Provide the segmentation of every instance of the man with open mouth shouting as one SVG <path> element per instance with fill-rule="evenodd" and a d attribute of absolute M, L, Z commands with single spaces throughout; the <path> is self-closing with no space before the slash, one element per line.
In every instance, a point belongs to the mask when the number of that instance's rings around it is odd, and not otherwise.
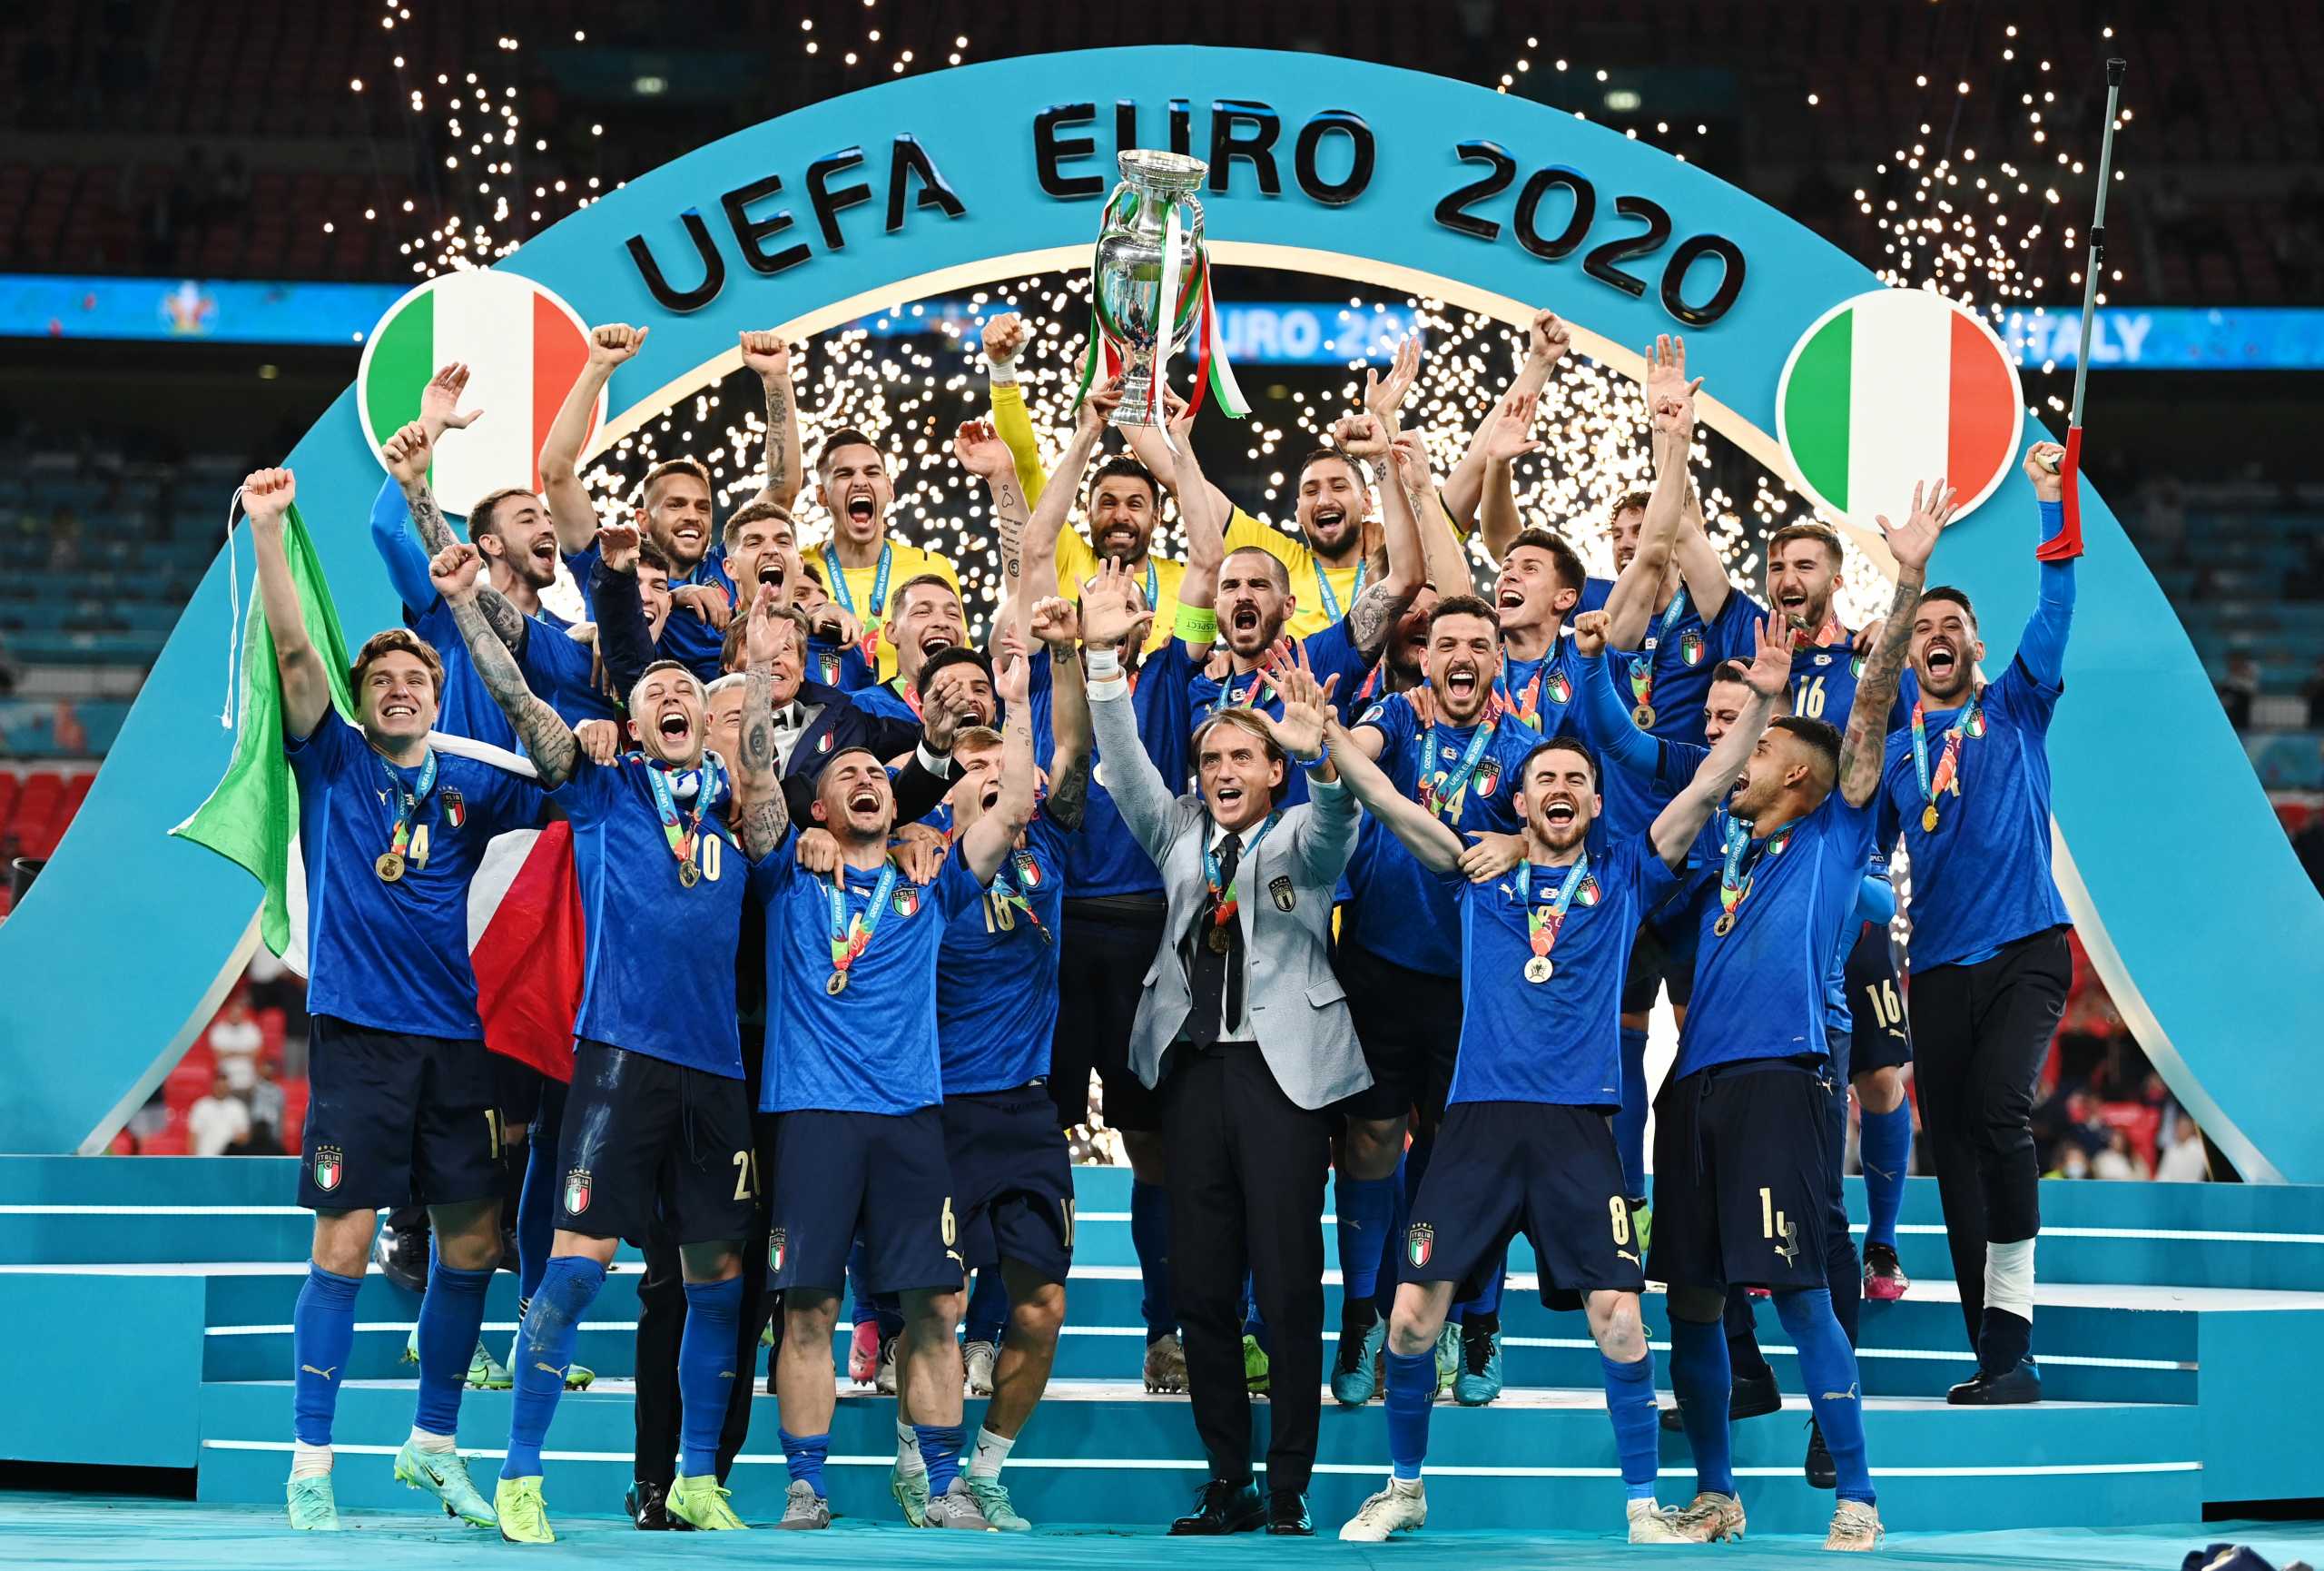
<path fill-rule="evenodd" d="M 884 682 L 898 674 L 898 650 L 884 628 L 893 608 L 893 596 L 902 586 L 932 575 L 951 586 L 957 599 L 960 578 L 950 558 L 896 538 L 889 516 L 894 495 L 892 461 L 866 433 L 852 427 L 828 432 L 814 459 L 822 502 L 832 521 L 832 537 L 816 554 L 832 600 L 864 629 L 858 645 L 868 659 L 876 659 L 876 678 Z"/>

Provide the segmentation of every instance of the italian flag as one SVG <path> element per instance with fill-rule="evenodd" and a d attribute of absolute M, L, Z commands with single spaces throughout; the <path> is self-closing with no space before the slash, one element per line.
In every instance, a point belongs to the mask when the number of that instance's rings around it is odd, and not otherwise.
<path fill-rule="evenodd" d="M 1777 395 L 1778 436 L 1801 488 L 1824 509 L 1867 525 L 1877 512 L 1901 522 L 1916 483 L 1943 477 L 1956 489 L 1964 514 L 1986 498 L 2013 468 L 2024 408 L 2014 363 L 1994 331 L 1974 312 L 1933 291 L 1883 289 L 1856 297 L 1829 311 L 1803 334 L 1785 367 Z"/>
<path fill-rule="evenodd" d="M 580 318 L 557 296 L 527 278 L 497 270 L 446 273 L 413 290 L 387 312 L 369 336 L 358 374 L 359 409 L 367 440 L 375 451 L 401 426 L 419 418 L 422 390 L 438 367 L 464 361 L 472 373 L 461 403 L 484 410 L 483 417 L 465 431 L 448 432 L 437 447 L 430 482 L 445 509 L 465 517 L 476 499 L 507 486 L 539 488 L 538 454 L 556 410 L 587 360 L 589 335 Z M 604 415 L 602 397 L 591 430 Z"/>

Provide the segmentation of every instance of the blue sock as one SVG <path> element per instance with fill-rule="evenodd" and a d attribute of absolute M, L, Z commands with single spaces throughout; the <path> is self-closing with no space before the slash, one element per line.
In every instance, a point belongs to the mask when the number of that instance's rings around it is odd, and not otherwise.
<path fill-rule="evenodd" d="M 829 1433 L 799 1437 L 779 1428 L 778 1436 L 792 1481 L 808 1481 L 819 1499 L 826 1496 L 823 1469 L 830 1447 Z"/>
<path fill-rule="evenodd" d="M 546 1268 L 541 1287 L 534 1296 L 517 1339 L 509 1447 L 500 1476 L 506 1479 L 538 1476 L 543 1472 L 540 1452 L 572 1361 L 580 1319 L 605 1284 L 606 1268 L 586 1256 L 553 1257 Z"/>
<path fill-rule="evenodd" d="M 1477 1295 L 1458 1305 L 1459 1312 L 1454 1318 L 1465 1325 L 1472 1315 L 1497 1316 L 1506 1275 L 1507 1259 L 1505 1248 L 1492 1272 L 1486 1280 Z"/>
<path fill-rule="evenodd" d="M 982 1341 L 999 1348 L 1011 1308 L 1002 1273 L 996 1268 L 980 1269 L 965 1310 L 965 1335 L 967 1341 Z"/>
<path fill-rule="evenodd" d="M 720 1282 L 684 1284 L 687 1312 L 681 1336 L 677 1368 L 681 1404 L 681 1438 L 678 1473 L 689 1478 L 714 1477 L 719 1443 L 736 1369 L 738 1328 L 744 1285 L 739 1277 Z"/>
<path fill-rule="evenodd" d="M 559 1180 L 554 1171 L 558 1154 L 554 1142 L 534 1140 L 517 1206 L 517 1234 L 519 1301 L 527 1302 L 538 1291 L 553 1247 L 555 1206 Z"/>
<path fill-rule="evenodd" d="M 1798 1354 L 1802 1381 L 1835 1464 L 1837 1497 L 1872 1503 L 1876 1499 L 1868 1474 L 1857 1363 L 1854 1351 L 1843 1335 L 1826 1289 L 1783 1289 L 1773 1294 L 1777 1313 Z"/>
<path fill-rule="evenodd" d="M 1142 1309 L 1148 1343 L 1177 1332 L 1178 1328 L 1171 1289 L 1169 1240 L 1171 1218 L 1168 1191 L 1165 1186 L 1134 1180 L 1131 1191 L 1131 1233 L 1143 1288 Z"/>
<path fill-rule="evenodd" d="M 1335 1180 L 1334 1188 L 1338 1258 L 1346 1298 L 1368 1298 L 1375 1291 L 1399 1184 L 1394 1175 L 1375 1180 L 1357 1180 L 1342 1175 Z"/>
<path fill-rule="evenodd" d="M 883 1342 L 891 1340 L 901 1334 L 904 1325 L 900 1296 L 896 1294 L 877 1294 L 872 1299 L 880 1337 Z"/>
<path fill-rule="evenodd" d="M 297 1298 L 292 1321 L 294 1375 L 294 1436 L 300 1444 L 330 1446 L 336 1402 L 354 1339 L 356 1300 L 362 1279 L 331 1273 L 310 1261 L 307 1280 Z"/>
<path fill-rule="evenodd" d="M 1724 1328 L 1720 1323 L 1700 1324 L 1670 1316 L 1673 1389 L 1678 1397 L 1700 1490 L 1734 1496 L 1728 1417 L 1732 1381 Z"/>
<path fill-rule="evenodd" d="M 873 1296 L 869 1288 L 866 1274 L 866 1248 L 860 1235 L 851 1246 L 846 1270 L 847 1283 L 852 1305 L 852 1324 L 859 1325 L 874 1320 L 878 1316 Z"/>
<path fill-rule="evenodd" d="M 1652 1498 L 1659 1471 L 1658 1450 L 1659 1415 L 1654 1398 L 1654 1363 L 1650 1349 L 1643 1359 L 1630 1364 L 1616 1363 L 1601 1355 L 1600 1360 L 1610 1418 L 1614 1430 L 1624 1480 L 1629 1498 Z"/>
<path fill-rule="evenodd" d="M 1909 1102 L 1901 1102 L 1890 1113 L 1864 1113 L 1860 1120 L 1860 1146 L 1868 1209 L 1868 1224 L 1865 1239 L 1866 1245 L 1880 1243 L 1895 1249 L 1896 1230 L 1909 1170 L 1912 1115 Z"/>
<path fill-rule="evenodd" d="M 1243 1291 L 1245 1313 L 1244 1333 L 1256 1339 L 1262 1351 L 1271 1353 L 1271 1333 L 1256 1300 L 1254 1278 L 1246 1272 Z"/>
<path fill-rule="evenodd" d="M 912 1428 L 928 1475 L 928 1488 L 931 1499 L 945 1495 L 959 1472 L 958 1458 L 965 1437 L 962 1425 L 943 1426 L 914 1424 Z"/>
<path fill-rule="evenodd" d="M 1620 1029 L 1621 1102 L 1613 1121 L 1627 1196 L 1635 1199 L 1646 1196 L 1644 1137 L 1649 1110 L 1645 1062 L 1648 1033 L 1644 1029 L 1623 1027 Z"/>
<path fill-rule="evenodd" d="M 1410 1219 L 1411 1191 L 1407 1187 L 1405 1162 L 1401 1159 L 1394 1180 L 1393 1204 L 1391 1215 L 1391 1224 L 1383 1251 L 1384 1257 L 1374 1296 L 1374 1306 L 1378 1317 L 1384 1320 L 1391 1315 L 1398 1281 L 1400 1251 L 1404 1248 Z"/>
<path fill-rule="evenodd" d="M 418 1319 L 417 1347 L 419 1368 L 415 1427 L 432 1435 L 454 1436 L 461 1396 L 478 1341 L 492 1270 L 462 1270 L 445 1266 L 438 1258 L 433 1258 Z"/>
<path fill-rule="evenodd" d="M 1390 1350 L 1385 1355 L 1386 1376 L 1385 1411 L 1393 1477 L 1401 1479 L 1418 1479 L 1426 1452 L 1429 1421 L 1437 1389 L 1437 1373 L 1433 1351 L 1407 1356 Z"/>

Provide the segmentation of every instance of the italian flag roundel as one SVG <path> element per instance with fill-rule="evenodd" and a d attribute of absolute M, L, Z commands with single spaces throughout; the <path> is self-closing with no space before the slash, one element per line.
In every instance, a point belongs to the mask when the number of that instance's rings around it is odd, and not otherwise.
<path fill-rule="evenodd" d="M 537 282 L 506 271 L 452 272 L 425 282 L 400 299 L 379 321 L 366 344 L 358 375 L 358 401 L 363 430 L 375 455 L 389 436 L 419 414 L 421 391 L 438 367 L 462 361 L 471 369 L 461 407 L 484 410 L 482 417 L 466 430 L 448 432 L 438 444 L 430 474 L 431 486 L 446 510 L 464 516 L 477 499 L 506 486 L 540 487 L 537 456 L 555 414 L 587 358 L 589 332 L 567 303 Z M 592 432 L 604 417 L 604 393 L 591 420 Z"/>
<path fill-rule="evenodd" d="M 1915 484 L 1943 477 L 1955 489 L 1963 515 L 1984 500 L 2014 468 L 2024 406 L 2014 363 L 1993 329 L 1969 310 L 1931 291 L 1881 289 L 1854 297 L 1825 313 L 1802 335 L 1785 365 L 1777 392 L 1777 434 L 1798 486 L 1823 509 L 1868 526 L 1876 513 L 1900 522 L 1909 508 Z"/>

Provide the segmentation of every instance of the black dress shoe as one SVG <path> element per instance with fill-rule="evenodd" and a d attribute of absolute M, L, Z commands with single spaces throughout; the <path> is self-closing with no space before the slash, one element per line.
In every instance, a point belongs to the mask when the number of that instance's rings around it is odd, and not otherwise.
<path fill-rule="evenodd" d="M 1771 1368 L 1763 1375 L 1734 1378 L 1731 1386 L 1728 1417 L 1730 1423 L 1778 1411 L 1781 1408 L 1781 1394 Z M 1675 1403 L 1661 1411 L 1660 1425 L 1667 1431 L 1679 1432 L 1684 1428 L 1679 1405 Z"/>
<path fill-rule="evenodd" d="M 1310 1536 L 1315 1535 L 1305 1493 L 1293 1490 L 1272 1490 L 1267 1497 L 1265 1531 L 1268 1535 Z"/>
<path fill-rule="evenodd" d="M 1814 1488 L 1832 1491 L 1837 1486 L 1836 1466 L 1818 1423 L 1810 1419 L 1810 1436 L 1804 1465 L 1805 1477 Z"/>
<path fill-rule="evenodd" d="M 641 1480 L 634 1483 L 625 1496 L 625 1509 L 636 1529 L 649 1531 L 671 1530 L 684 1525 L 672 1519 L 666 1513 L 666 1499 L 669 1485 Z"/>
<path fill-rule="evenodd" d="M 2029 1356 L 2010 1369 L 1996 1374 L 1982 1369 L 1969 1380 L 1956 1385 L 1948 1390 L 1947 1400 L 1952 1405 L 2014 1405 L 2035 1403 L 2042 1399 L 2042 1383 L 2035 1361 Z"/>
<path fill-rule="evenodd" d="M 1175 1519 L 1168 1529 L 1169 1536 L 1224 1536 L 1257 1530 L 1267 1518 L 1267 1510 L 1254 1485 L 1247 1480 L 1238 1483 L 1214 1479 L 1202 1486 L 1193 1513 Z"/>

